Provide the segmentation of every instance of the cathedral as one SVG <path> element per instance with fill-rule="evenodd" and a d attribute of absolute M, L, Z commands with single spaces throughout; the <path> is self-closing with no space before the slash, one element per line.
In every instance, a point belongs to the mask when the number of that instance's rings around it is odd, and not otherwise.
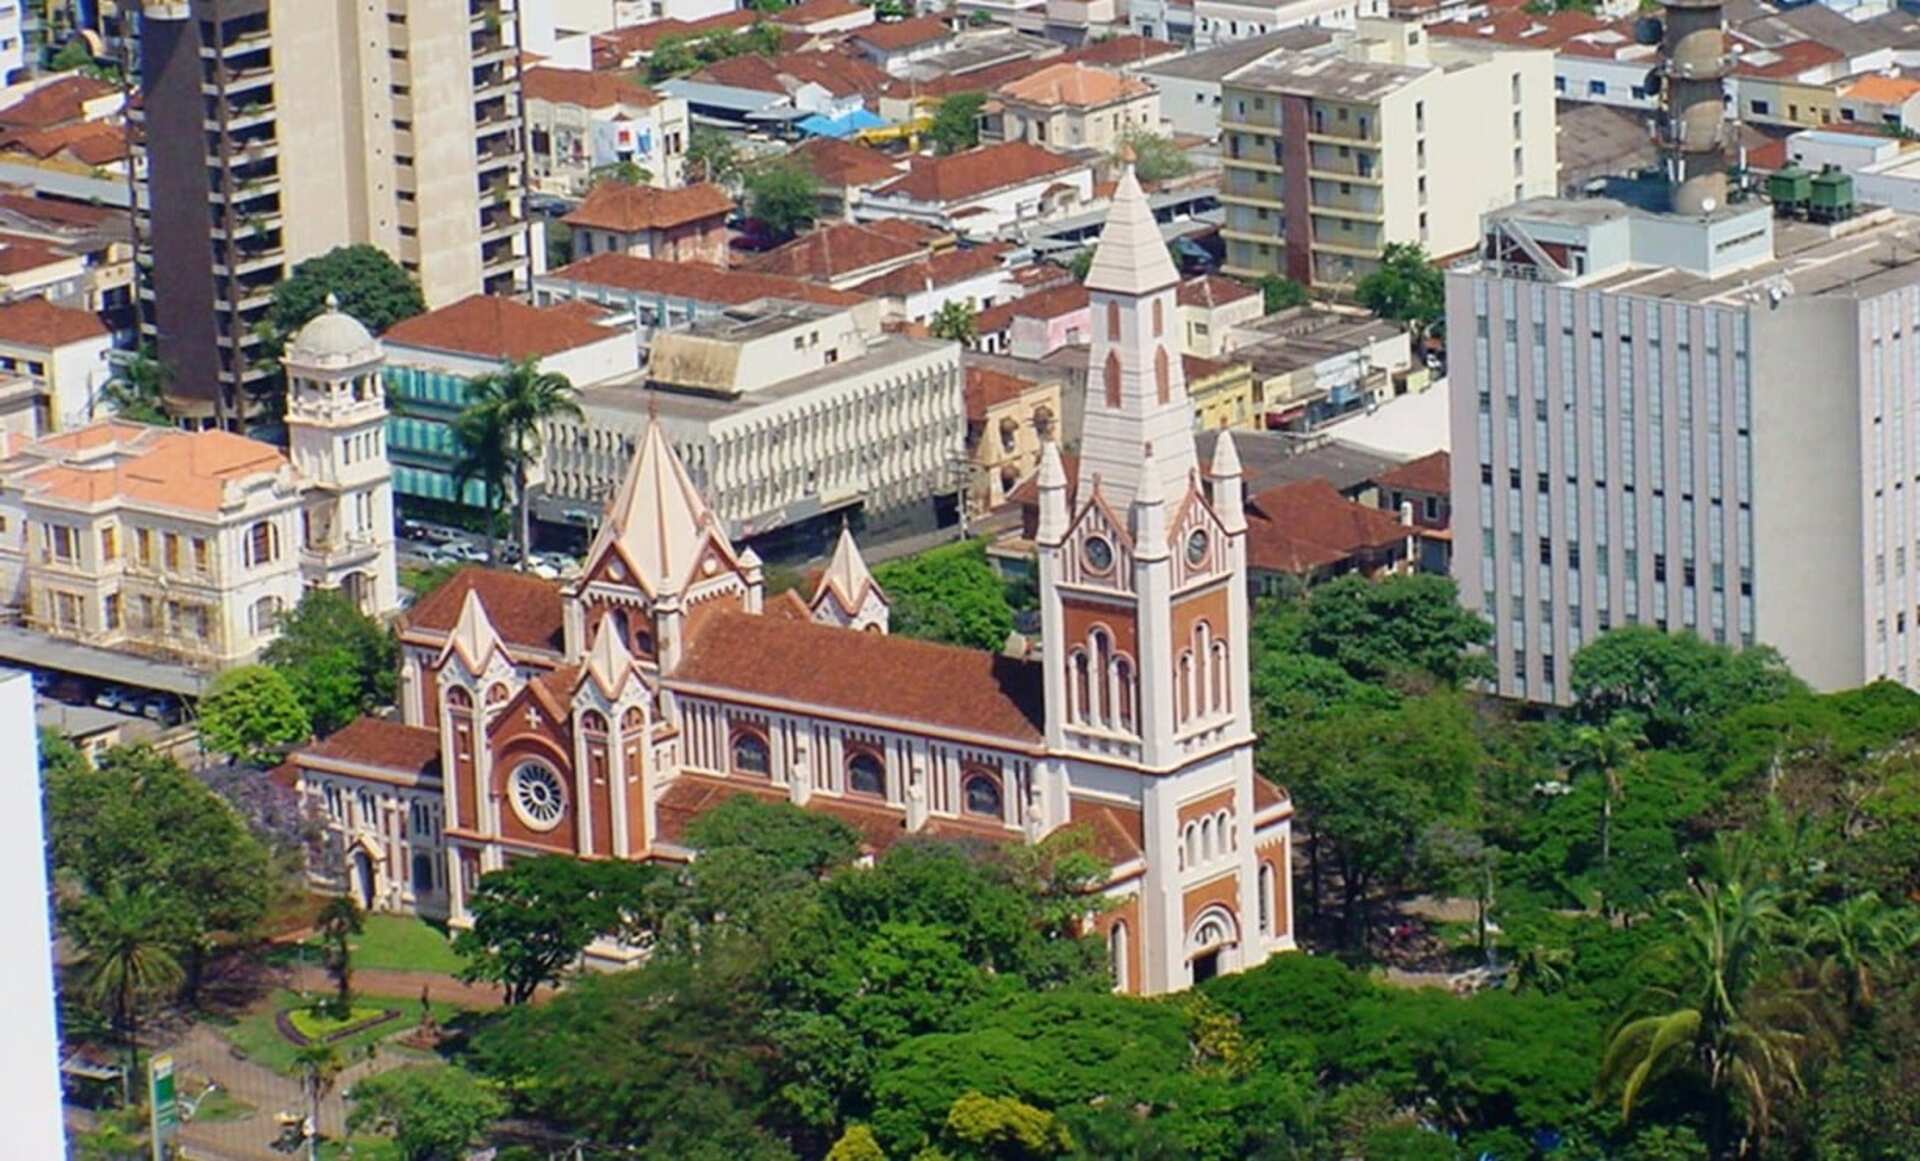
<path fill-rule="evenodd" d="M 786 801 L 845 820 L 875 855 L 905 837 L 1030 842 L 1069 827 L 1083 828 L 1111 869 L 1096 918 L 1119 990 L 1168 993 L 1292 948 L 1290 800 L 1254 772 L 1242 473 L 1231 437 L 1222 432 L 1211 464 L 1198 463 L 1175 332 L 1177 274 L 1131 167 L 1122 178 L 1087 278 L 1095 323 L 1077 480 L 1050 443 L 1038 468 L 1041 649 L 1033 661 L 888 635 L 889 602 L 846 531 L 812 592 L 766 597 L 759 558 L 730 542 L 660 428 L 646 431 L 575 580 L 559 584 L 516 573 L 469 569 L 415 605 L 401 622 L 400 720 L 362 719 L 294 756 L 300 794 L 343 857 L 313 872 L 320 886 L 353 892 L 365 906 L 467 920 L 465 900 L 480 876 L 522 856 L 689 860 L 682 836 L 699 813 L 737 794 Z M 595 947 L 592 958 L 616 962 L 631 949 Z"/>

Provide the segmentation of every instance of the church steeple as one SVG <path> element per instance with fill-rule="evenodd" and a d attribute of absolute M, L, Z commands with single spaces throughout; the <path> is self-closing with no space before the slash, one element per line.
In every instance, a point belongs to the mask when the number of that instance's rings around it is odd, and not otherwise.
<path fill-rule="evenodd" d="M 1130 162 L 1123 172 L 1086 281 L 1090 293 L 1094 338 L 1080 455 L 1078 494 L 1083 502 L 1093 495 L 1095 481 L 1108 506 L 1123 519 L 1138 493 L 1150 487 L 1169 503 L 1181 497 L 1198 462 L 1191 433 L 1191 410 L 1180 361 L 1176 294 L 1179 276 Z M 1154 449 L 1152 471 L 1143 466 L 1143 448 Z"/>

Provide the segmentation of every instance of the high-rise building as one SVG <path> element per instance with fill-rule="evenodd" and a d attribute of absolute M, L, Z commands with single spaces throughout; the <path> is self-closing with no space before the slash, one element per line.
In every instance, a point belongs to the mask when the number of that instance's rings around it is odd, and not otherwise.
<path fill-rule="evenodd" d="M 344 244 L 372 243 L 394 257 L 417 279 L 430 307 L 526 284 L 528 266 L 522 206 L 521 103 L 515 35 L 516 0 L 397 0 L 375 7 L 318 4 L 305 0 L 144 0 L 141 19 L 142 163 L 148 212 L 140 233 L 148 244 L 147 328 L 171 374 L 170 402 L 188 420 L 236 425 L 259 408 L 250 392 L 276 374 L 260 335 L 273 288 L 299 262 Z"/>
<path fill-rule="evenodd" d="M 1388 243 L 1414 243 L 1437 255 L 1472 248 L 1482 213 L 1524 198 L 1557 191 L 1552 54 L 1544 51 L 1496 49 L 1448 41 L 1430 42 L 1420 25 L 1361 18 L 1357 32 L 1337 32 L 1310 48 L 1281 48 L 1224 78 L 1219 115 L 1226 272 L 1253 279 L 1275 273 L 1305 284 L 1351 284 L 1376 268 Z"/>

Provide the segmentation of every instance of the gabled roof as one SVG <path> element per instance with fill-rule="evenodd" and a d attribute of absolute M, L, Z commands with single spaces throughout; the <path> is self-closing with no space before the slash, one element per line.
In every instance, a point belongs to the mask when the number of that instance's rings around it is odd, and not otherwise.
<path fill-rule="evenodd" d="M 837 52 L 791 52 L 768 57 L 741 55 L 716 62 L 691 75 L 690 80 L 774 94 L 791 94 L 807 83 L 815 84 L 836 97 L 860 96 L 877 97 L 886 87 L 891 78 L 868 60 Z"/>
<path fill-rule="evenodd" d="M 873 192 L 882 196 L 902 196 L 925 202 L 953 202 L 1083 168 L 1084 164 L 1024 142 L 1007 142 L 936 158 L 912 158 L 910 172 Z"/>
<path fill-rule="evenodd" d="M 802 28 L 813 23 L 837 19 L 872 11 L 872 9 L 846 0 L 803 0 L 773 13 L 768 18 L 775 23 L 789 27 Z"/>
<path fill-rule="evenodd" d="M 12 105 L 0 109 L 0 126 L 11 128 L 45 128 L 84 119 L 86 103 L 116 94 L 116 86 L 79 73 L 71 73 L 40 86 Z"/>
<path fill-rule="evenodd" d="M 1072 797 L 1070 801 L 1070 825 L 1085 827 L 1091 835 L 1094 853 L 1116 867 L 1144 857 L 1144 829 L 1142 811 L 1136 807 Z"/>
<path fill-rule="evenodd" d="M 1040 744 L 1044 717 L 1038 664 L 991 653 L 910 639 L 728 611 L 717 613 L 704 623 L 667 686 L 696 689 L 724 699 L 730 693 L 749 698 L 848 713 L 867 723 L 887 719 L 925 728 L 969 734 L 1024 748 Z"/>
<path fill-rule="evenodd" d="M 811 172 L 822 185 L 839 189 L 876 184 L 900 176 L 900 163 L 888 154 L 847 141 L 830 137 L 815 137 L 799 145 L 788 155 Z"/>
<path fill-rule="evenodd" d="M 1011 247 L 1004 243 L 990 243 L 982 246 L 946 251 L 918 260 L 859 284 L 854 292 L 873 296 L 903 296 L 948 286 L 1000 268 L 1004 257 Z"/>
<path fill-rule="evenodd" d="M 620 71 L 591 71 L 542 66 L 529 69 L 523 75 L 524 99 L 579 106 L 586 109 L 603 110 L 617 105 L 644 107 L 659 103 L 661 99 L 654 91 L 634 81 L 631 73 Z"/>
<path fill-rule="evenodd" d="M 690 579 L 715 523 L 714 516 L 677 455 L 668 444 L 663 430 L 657 421 L 648 423 L 628 472 L 607 507 L 601 528 L 587 554 L 589 568 L 594 567 L 610 548 L 616 549 L 636 580 L 653 597 L 681 592 Z"/>
<path fill-rule="evenodd" d="M 1108 291 L 1126 295 L 1140 295 L 1178 283 L 1178 274 L 1146 197 L 1139 185 L 1132 163 L 1125 166 L 1099 238 L 1085 282 L 1088 289 Z"/>
<path fill-rule="evenodd" d="M 96 315 L 88 311 L 56 305 L 43 298 L 31 297 L 0 306 L 0 342 L 48 349 L 107 336 L 109 332 Z"/>
<path fill-rule="evenodd" d="M 595 68 L 618 68 L 630 57 L 649 54 L 662 43 L 670 40 L 697 39 L 720 32 L 742 29 L 752 25 L 763 17 L 757 10 L 743 8 L 718 14 L 691 22 L 670 18 L 620 28 L 592 37 L 591 47 Z"/>
<path fill-rule="evenodd" d="M 294 760 L 316 759 L 377 768 L 433 779 L 440 777 L 440 740 L 437 730 L 363 715 L 325 738 L 298 751 Z"/>
<path fill-rule="evenodd" d="M 1154 91 L 1145 83 L 1114 71 L 1076 62 L 1055 63 L 1034 73 L 999 86 L 994 92 L 1003 99 L 1043 107 L 1096 108 L 1149 95 Z"/>
<path fill-rule="evenodd" d="M 450 657 L 458 656 L 470 673 L 478 674 L 486 672 L 495 654 L 505 654 L 505 645 L 494 628 L 479 594 L 469 587 L 464 596 L 458 616 L 436 663 L 443 666 Z"/>
<path fill-rule="evenodd" d="M 1920 81 L 1902 76 L 1888 76 L 1881 74 L 1868 74 L 1856 79 L 1841 92 L 1842 98 L 1878 104 L 1901 104 L 1920 93 Z"/>
<path fill-rule="evenodd" d="M 733 200 L 719 185 L 700 183 L 673 190 L 607 180 L 593 187 L 584 203 L 562 219 L 569 226 L 607 230 L 624 233 L 652 229 L 664 229 L 707 220 L 719 225 L 734 208 Z"/>
<path fill-rule="evenodd" d="M 933 16 L 926 16 L 896 22 L 875 24 L 861 29 L 853 34 L 854 40 L 885 52 L 897 52 L 953 38 L 955 34 L 942 18 Z"/>
<path fill-rule="evenodd" d="M 1038 291 L 981 312 L 975 323 L 979 334 L 991 334 L 1007 329 L 1015 318 L 1050 319 L 1090 309 L 1090 296 L 1085 285 L 1076 281 Z"/>
<path fill-rule="evenodd" d="M 1285 484 L 1259 493 L 1248 503 L 1248 560 L 1250 567 L 1264 571 L 1295 574 L 1333 565 L 1359 552 L 1402 544 L 1410 531 L 1393 515 L 1344 498 L 1329 481 L 1317 478 Z"/>
<path fill-rule="evenodd" d="M 119 126 L 103 121 L 89 121 L 43 129 L 23 129 L 10 132 L 0 139 L 0 147 L 10 152 L 22 152 L 42 160 L 65 154 L 83 165 L 102 166 L 125 159 L 129 153 L 126 135 Z"/>
<path fill-rule="evenodd" d="M 1034 381 L 979 365 L 967 365 L 965 369 L 964 397 L 966 414 L 970 422 L 984 422 L 989 409 L 1014 399 L 1038 385 Z"/>
<path fill-rule="evenodd" d="M 1451 486 L 1449 452 L 1442 450 L 1412 460 L 1376 477 L 1375 482 L 1384 488 L 1447 495 Z"/>
<path fill-rule="evenodd" d="M 1243 300 L 1248 297 L 1262 293 L 1257 288 L 1222 275 L 1209 274 L 1181 282 L 1175 297 L 1179 305 L 1212 308 Z"/>
<path fill-rule="evenodd" d="M 571 310 L 537 307 L 507 297 L 475 294 L 450 305 L 397 323 L 382 336 L 389 346 L 407 346 L 501 360 L 538 358 L 578 348 L 613 337 L 617 332 L 592 323 Z"/>
<path fill-rule="evenodd" d="M 1803 40 L 1768 48 L 1752 48 L 1734 57 L 1734 74 L 1765 78 L 1792 78 L 1813 69 L 1846 59 L 1843 53 L 1819 43 Z"/>
<path fill-rule="evenodd" d="M 23 490 L 33 499 L 90 505 L 117 500 L 175 509 L 215 513 L 225 501 L 229 484 L 281 471 L 289 464 L 285 455 L 275 446 L 222 430 L 184 432 L 168 428 L 104 421 L 11 450 L 40 450 L 50 462 L 17 476 Z M 57 458 L 62 454 L 96 450 L 117 444 L 120 455 L 82 461 Z"/>
<path fill-rule="evenodd" d="M 1160 40 L 1128 34 L 1091 42 L 1067 54 L 1069 59 L 1088 64 L 1115 67 L 1135 65 L 1181 54 L 1181 46 Z"/>
<path fill-rule="evenodd" d="M 562 651 L 564 618 L 560 584 L 531 575 L 474 567 L 463 569 L 408 609 L 403 619 L 403 632 L 438 637 L 452 632 L 470 591 L 477 595 L 497 633 L 508 647 L 558 652 Z"/>
<path fill-rule="evenodd" d="M 633 659 L 613 618 L 609 617 L 601 619 L 581 675 L 581 680 L 592 680 L 603 696 L 611 701 L 619 698 L 628 681 L 634 677 Z"/>
<path fill-rule="evenodd" d="M 582 284 L 723 305 L 738 305 L 764 298 L 784 298 L 830 306 L 849 307 L 868 301 L 864 296 L 835 290 L 799 279 L 692 263 L 675 263 L 617 253 L 595 255 L 551 272 L 550 277 Z"/>
<path fill-rule="evenodd" d="M 845 615 L 850 617 L 859 613 L 869 591 L 877 595 L 883 603 L 889 603 L 885 594 L 874 580 L 849 529 L 843 524 L 833 555 L 821 576 L 810 604 L 810 608 L 817 608 L 823 600 L 833 600 Z"/>
<path fill-rule="evenodd" d="M 764 273 L 826 280 L 894 261 L 903 261 L 925 253 L 929 247 L 949 237 L 942 231 L 901 219 L 885 219 L 871 223 L 839 222 L 821 225 L 780 246 L 746 261 L 747 268 Z"/>

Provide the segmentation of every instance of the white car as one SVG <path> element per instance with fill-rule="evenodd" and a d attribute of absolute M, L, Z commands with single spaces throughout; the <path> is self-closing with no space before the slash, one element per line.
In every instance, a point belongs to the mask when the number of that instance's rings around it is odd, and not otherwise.
<path fill-rule="evenodd" d="M 488 563 L 490 559 L 488 552 L 484 546 L 468 542 L 458 542 L 446 546 L 446 550 L 457 559 L 475 563 Z"/>

